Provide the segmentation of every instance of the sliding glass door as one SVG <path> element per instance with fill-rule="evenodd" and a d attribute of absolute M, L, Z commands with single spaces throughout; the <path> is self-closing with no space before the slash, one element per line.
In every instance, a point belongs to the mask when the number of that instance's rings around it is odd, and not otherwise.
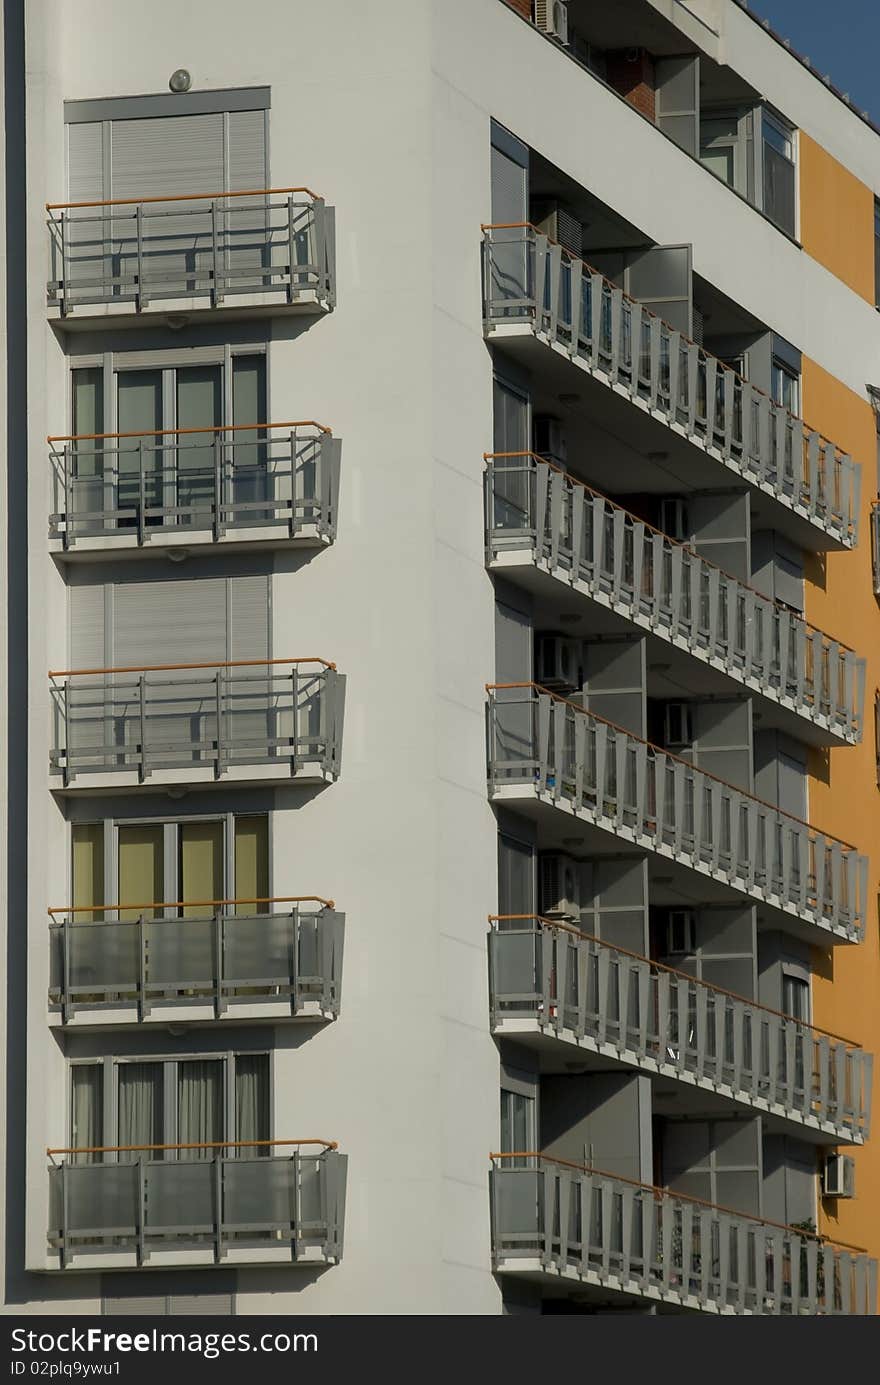
<path fill-rule="evenodd" d="M 118 509 L 124 513 L 119 519 L 119 526 L 127 528 L 161 524 L 162 520 L 163 500 L 163 472 L 165 468 L 165 439 L 160 431 L 163 426 L 163 389 L 162 372 L 158 370 L 133 370 L 119 373 L 117 377 L 118 487 Z"/>

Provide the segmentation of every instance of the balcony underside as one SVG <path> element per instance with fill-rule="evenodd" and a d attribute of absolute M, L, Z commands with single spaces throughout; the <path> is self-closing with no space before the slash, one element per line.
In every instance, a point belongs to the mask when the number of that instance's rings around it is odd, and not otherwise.
<path fill-rule="evenodd" d="M 659 1115 L 682 1118 L 722 1116 L 747 1108 L 762 1115 L 767 1132 L 792 1135 L 806 1142 L 864 1144 L 863 1138 L 849 1127 L 810 1115 L 720 1081 L 714 1081 L 695 1073 L 683 1073 L 676 1065 L 609 1041 L 601 1041 L 590 1035 L 580 1038 L 573 1031 L 563 1028 L 557 1031 L 552 1020 L 543 1025 L 537 1018 L 501 1019 L 492 1025 L 495 1038 L 509 1040 L 535 1053 L 541 1073 L 570 1073 L 574 1066 L 591 1072 L 627 1069 L 649 1073 L 654 1079 L 654 1110 Z"/>
<path fill-rule="evenodd" d="M 332 1021 L 338 1016 L 316 999 L 300 1002 L 294 1009 L 290 996 L 252 997 L 228 1000 L 222 1010 L 218 1010 L 212 998 L 177 1001 L 152 1000 L 143 1013 L 134 999 L 113 1004 L 86 1006 L 80 1002 L 66 1018 L 60 1006 L 50 1004 L 47 1017 L 48 1027 L 83 1032 L 125 1030 L 134 1025 L 149 1027 L 180 1025 L 204 1027 L 209 1024 L 219 1024 L 225 1027 L 251 1023 L 318 1024 Z"/>
<path fill-rule="evenodd" d="M 627 825 L 618 825 L 610 818 L 590 818 L 574 809 L 564 796 L 557 797 L 525 782 L 490 787 L 490 799 L 513 807 L 536 824 L 541 850 L 574 851 L 592 857 L 648 854 L 650 903 L 668 907 L 689 907 L 698 902 L 707 906 L 745 899 L 757 904 L 758 926 L 781 929 L 816 947 L 856 942 L 843 925 L 820 924 L 813 918 L 797 914 L 777 897 L 731 884 L 725 873 L 695 859 L 684 863 L 668 844 L 659 844 L 652 838 L 640 838 Z M 573 822 L 582 840 L 572 848 Z"/>
<path fill-rule="evenodd" d="M 84 1272 L 188 1268 L 206 1269 L 239 1266 L 300 1266 L 304 1268 L 323 1269 L 337 1263 L 319 1246 L 298 1247 L 279 1241 L 273 1244 L 226 1246 L 218 1255 L 211 1245 L 203 1245 L 147 1250 L 140 1260 L 135 1248 L 125 1249 L 98 1246 L 69 1252 L 62 1266 L 61 1251 L 47 1253 L 45 1264 L 39 1268 L 49 1271 Z"/>
<path fill-rule="evenodd" d="M 551 628 L 558 623 L 560 614 L 582 617 L 576 628 L 578 638 L 596 635 L 642 634 L 647 637 L 647 671 L 649 696 L 675 700 L 685 685 L 695 697 L 751 696 L 760 701 L 762 727 L 777 729 L 816 747 L 857 744 L 859 738 L 822 713 L 803 710 L 782 690 L 765 687 L 753 676 L 737 675 L 707 650 L 693 649 L 681 635 L 662 635 L 651 625 L 650 616 L 635 613 L 630 604 L 615 605 L 611 593 L 596 593 L 577 582 L 573 585 L 551 572 L 543 559 L 536 560 L 533 553 L 525 549 L 506 552 L 488 563 L 488 569 L 528 593 L 536 600 L 535 624 L 540 626 L 544 610 Z"/>
<path fill-rule="evenodd" d="M 61 538 L 49 538 L 49 551 L 59 562 L 100 561 L 124 558 L 140 559 L 150 557 L 187 556 L 190 550 L 205 552 L 221 548 L 225 553 L 270 551 L 276 549 L 314 550 L 329 546 L 332 541 L 331 536 L 315 524 L 309 524 L 292 532 L 283 525 L 232 528 L 216 538 L 210 529 L 148 529 L 141 544 L 132 534 L 92 535 L 79 537 L 68 547 Z"/>
<path fill-rule="evenodd" d="M 578 394 L 574 407 L 578 433 L 576 454 L 590 457 L 589 483 L 599 491 L 621 498 L 628 494 L 666 494 L 683 491 L 749 489 L 751 500 L 753 529 L 775 529 L 796 546 L 809 551 L 841 551 L 854 546 L 843 542 L 838 534 L 812 519 L 806 506 L 785 496 L 725 461 L 721 451 L 697 436 L 690 436 L 682 424 L 670 421 L 658 410 L 652 410 L 648 401 L 633 395 L 581 357 L 572 359 L 565 347 L 537 333 L 532 323 L 495 323 L 486 330 L 487 341 L 531 372 L 530 390 L 534 412 L 558 413 L 560 395 Z"/>
<path fill-rule="evenodd" d="M 137 325 L 150 326 L 163 323 L 163 319 L 185 317 L 187 321 L 212 323 L 294 316 L 303 317 L 323 317 L 332 310 L 332 304 L 315 289 L 303 290 L 294 302 L 290 302 L 285 289 L 237 294 L 234 301 L 213 306 L 205 296 L 174 296 L 153 298 L 139 311 L 131 301 L 99 304 L 78 303 L 65 315 L 57 304 L 49 304 L 47 311 L 50 324 L 57 329 L 68 333 L 106 328 L 129 328 Z"/>
<path fill-rule="evenodd" d="M 285 783 L 305 787 L 319 786 L 333 782 L 335 774 L 317 764 L 308 763 L 293 769 L 288 761 L 282 763 L 226 766 L 218 772 L 210 765 L 195 764 L 184 768 L 159 768 L 149 771 L 141 780 L 136 769 L 123 768 L 115 770 L 79 771 L 67 782 L 63 773 L 51 772 L 49 778 L 49 790 L 60 795 L 99 796 L 137 788 L 142 793 L 166 793 L 171 789 L 194 789 L 221 788 L 233 784 L 239 788 L 255 788 L 266 784 L 281 785 Z"/>
<path fill-rule="evenodd" d="M 697 1296 L 678 1289 L 645 1288 L 612 1273 L 589 1269 L 584 1272 L 570 1263 L 563 1266 L 545 1266 L 540 1257 L 509 1257 L 496 1259 L 495 1272 L 541 1286 L 543 1298 L 565 1299 L 582 1304 L 586 1313 L 602 1309 L 621 1310 L 653 1307 L 658 1313 L 671 1314 L 694 1311 L 726 1316 L 757 1315 L 753 1309 L 701 1300 Z"/>

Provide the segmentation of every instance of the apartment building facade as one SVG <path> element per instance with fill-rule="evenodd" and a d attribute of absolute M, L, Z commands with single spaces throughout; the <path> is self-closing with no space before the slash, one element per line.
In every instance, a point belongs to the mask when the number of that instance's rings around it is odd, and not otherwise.
<path fill-rule="evenodd" d="M 6 484 L 5 823 L 6 1028 L 5 1312 L 874 1314 L 880 1178 L 869 1135 L 880 972 L 876 691 L 880 682 L 876 544 L 880 133 L 735 1 L 388 0 L 384 5 L 154 5 L 140 17 L 94 1 L 28 0 L 5 21 Z"/>

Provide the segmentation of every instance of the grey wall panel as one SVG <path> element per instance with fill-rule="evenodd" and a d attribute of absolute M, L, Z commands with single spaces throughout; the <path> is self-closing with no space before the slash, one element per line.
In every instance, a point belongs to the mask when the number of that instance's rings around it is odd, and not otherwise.
<path fill-rule="evenodd" d="M 583 656 L 585 704 L 590 711 L 609 720 L 642 738 L 646 736 L 646 640 L 642 638 L 621 640 L 607 640 L 585 643 L 583 647 Z"/>
<path fill-rule="evenodd" d="M 694 763 L 704 770 L 748 792 L 752 792 L 753 770 L 751 719 L 751 701 L 745 700 L 695 702 L 693 709 L 695 739 L 692 758 Z"/>
<path fill-rule="evenodd" d="M 789 1225 L 816 1222 L 817 1172 L 817 1152 L 814 1146 L 786 1136 L 765 1134 L 763 1141 L 763 1185 L 764 1215 L 773 1220 Z"/>
<path fill-rule="evenodd" d="M 586 1076 L 552 1076 L 543 1078 L 541 1088 L 541 1125 L 542 1149 L 554 1157 L 592 1166 L 604 1171 L 640 1181 L 651 1181 L 650 1154 L 650 1079 L 639 1075 L 598 1074 Z"/>
<path fill-rule="evenodd" d="M 688 503 L 694 547 L 700 555 L 741 581 L 749 582 L 751 578 L 749 539 L 750 535 L 750 511 L 749 498 L 746 492 L 730 493 L 720 492 L 715 494 L 696 494 L 690 497 Z"/>
<path fill-rule="evenodd" d="M 758 731 L 755 736 L 755 793 L 767 801 L 778 806 L 784 811 L 802 819 L 807 818 L 807 753 L 805 748 L 791 738 L 772 730 Z"/>
<path fill-rule="evenodd" d="M 581 925 L 586 931 L 608 943 L 646 956 L 649 949 L 648 926 L 648 875 L 646 858 L 619 858 L 592 862 L 584 877 L 592 896 L 582 913 Z"/>
<path fill-rule="evenodd" d="M 700 60 L 698 54 L 655 59 L 656 119 L 658 126 L 693 157 L 697 157 L 699 153 Z"/>

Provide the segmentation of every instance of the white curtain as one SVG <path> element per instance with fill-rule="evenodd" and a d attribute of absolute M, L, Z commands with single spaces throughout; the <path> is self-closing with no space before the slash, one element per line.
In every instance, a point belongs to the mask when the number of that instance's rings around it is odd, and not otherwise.
<path fill-rule="evenodd" d="M 235 1061 L 236 1141 L 265 1140 L 269 1138 L 269 1089 L 268 1056 L 264 1054 L 238 1056 Z M 242 1156 L 266 1155 L 270 1152 L 265 1145 L 253 1150 L 241 1150 Z"/>
<path fill-rule="evenodd" d="M 178 1064 L 178 1126 L 177 1139 L 179 1143 L 217 1143 L 223 1138 L 223 1062 L 216 1060 L 190 1060 Z M 179 1158 L 211 1159 L 221 1152 L 213 1149 L 180 1150 Z"/>
<path fill-rule="evenodd" d="M 118 1145 L 157 1145 L 164 1142 L 163 1105 L 163 1068 L 161 1063 L 123 1063 L 118 1067 Z M 144 1151 L 141 1158 L 162 1158 L 161 1153 Z M 138 1154 L 131 1154 L 128 1158 L 137 1159 Z"/>
<path fill-rule="evenodd" d="M 103 1144 L 103 1064 L 91 1063 L 87 1065 L 77 1065 L 72 1068 L 72 1145 L 79 1149 L 92 1149 Z M 76 1163 L 98 1162 L 102 1156 L 92 1154 L 83 1154 L 73 1157 Z"/>

